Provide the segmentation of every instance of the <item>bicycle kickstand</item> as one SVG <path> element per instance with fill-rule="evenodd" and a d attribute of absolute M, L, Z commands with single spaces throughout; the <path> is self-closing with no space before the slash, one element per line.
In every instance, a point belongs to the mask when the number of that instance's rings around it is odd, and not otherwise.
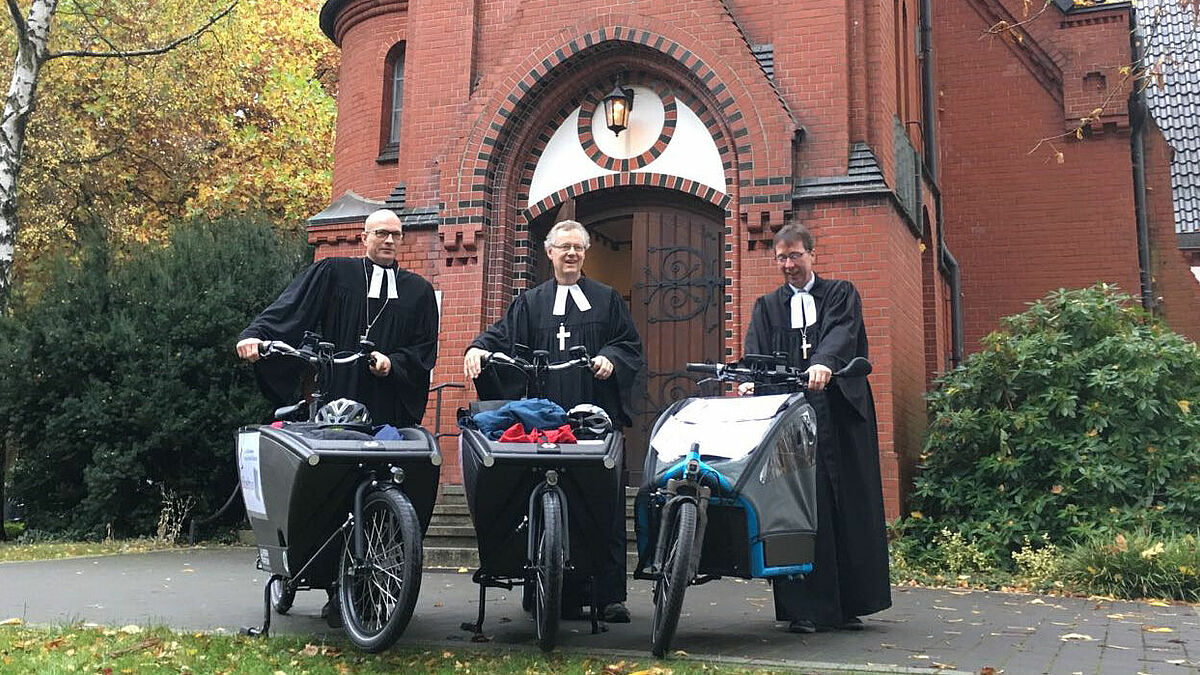
<path fill-rule="evenodd" d="M 462 630 L 473 633 L 472 640 L 476 642 L 484 640 L 482 629 L 485 616 L 486 605 L 485 598 L 487 585 L 479 584 L 479 608 L 476 623 L 464 622 L 459 626 Z"/>
<path fill-rule="evenodd" d="M 253 637 L 260 637 L 265 638 L 269 637 L 269 632 L 271 620 L 271 584 L 278 579 L 282 582 L 282 578 L 278 575 L 272 575 L 268 579 L 264 587 L 264 619 L 262 627 L 245 627 L 240 631 L 242 635 Z"/>

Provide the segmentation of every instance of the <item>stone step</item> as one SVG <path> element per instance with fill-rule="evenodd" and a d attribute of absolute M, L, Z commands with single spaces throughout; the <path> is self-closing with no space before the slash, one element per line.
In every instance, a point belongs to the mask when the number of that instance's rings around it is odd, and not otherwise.
<path fill-rule="evenodd" d="M 479 567 L 479 560 L 477 551 L 473 548 L 431 545 L 427 542 L 423 548 L 424 556 L 423 567 L 427 569 L 455 569 L 466 568 L 472 572 Z M 636 551 L 631 548 L 627 555 L 627 569 L 631 575 L 637 564 Z"/>
<path fill-rule="evenodd" d="M 437 505 L 454 504 L 452 505 L 466 504 L 466 497 L 464 489 L 462 485 L 441 485 L 437 499 Z M 632 505 L 637 493 L 637 488 L 627 487 L 625 497 L 627 505 Z"/>

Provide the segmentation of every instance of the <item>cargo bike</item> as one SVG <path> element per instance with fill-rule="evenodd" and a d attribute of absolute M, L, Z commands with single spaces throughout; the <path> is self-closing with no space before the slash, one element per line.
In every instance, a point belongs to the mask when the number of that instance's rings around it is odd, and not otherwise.
<path fill-rule="evenodd" d="M 546 378 L 566 369 L 592 367 L 585 347 L 572 348 L 570 360 L 551 364 L 547 351 L 529 351 L 518 345 L 513 355 L 496 352 L 487 357 L 476 387 L 481 399 L 459 412 L 460 444 L 465 493 L 477 538 L 480 563 L 472 578 L 479 586 L 479 606 L 476 621 L 462 624 L 462 629 L 481 636 L 485 613 L 486 589 L 522 587 L 522 607 L 533 614 L 538 644 L 544 652 L 554 649 L 563 608 L 564 578 L 595 579 L 595 561 L 603 559 L 606 542 L 595 533 L 611 531 L 623 496 L 621 479 L 624 442 L 621 432 L 611 426 L 598 438 L 568 442 L 505 442 L 491 439 L 470 421 L 480 412 L 498 410 L 515 398 L 537 399 L 544 390 Z M 594 591 L 589 611 L 593 634 L 599 631 Z"/>
<path fill-rule="evenodd" d="M 398 429 L 389 441 L 375 437 L 364 406 L 346 399 L 330 401 L 318 390 L 306 401 L 276 410 L 274 424 L 243 426 L 238 432 L 237 453 L 242 493 L 258 551 L 257 566 L 271 574 L 264 590 L 264 624 L 246 631 L 249 635 L 268 635 L 272 609 L 283 615 L 290 610 L 297 590 L 326 589 L 330 594 L 329 612 L 340 612 L 341 623 L 350 640 L 363 651 L 378 652 L 390 647 L 409 624 L 420 588 L 423 556 L 422 540 L 433 512 L 442 459 L 432 434 L 420 427 Z M 373 345 L 365 340 L 355 353 L 335 353 L 334 345 L 309 332 L 298 349 L 279 341 L 264 342 L 259 351 L 266 358 L 299 358 L 314 367 L 318 389 L 335 367 L 366 367 L 357 361 L 370 353 Z"/>
<path fill-rule="evenodd" d="M 677 627 L 687 586 L 706 583 L 726 576 L 747 579 L 796 578 L 812 572 L 817 524 L 815 476 L 817 425 L 815 410 L 805 397 L 806 373 L 787 364 L 784 355 L 748 355 L 731 364 L 687 364 L 687 370 L 711 375 L 707 381 L 755 382 L 755 397 L 693 397 L 673 403 L 654 424 L 645 466 L 646 484 L 639 490 L 634 517 L 640 561 L 634 577 L 652 580 L 654 606 L 651 634 L 651 651 L 661 658 L 668 653 Z M 837 378 L 869 375 L 871 364 L 859 356 L 833 375 Z"/>

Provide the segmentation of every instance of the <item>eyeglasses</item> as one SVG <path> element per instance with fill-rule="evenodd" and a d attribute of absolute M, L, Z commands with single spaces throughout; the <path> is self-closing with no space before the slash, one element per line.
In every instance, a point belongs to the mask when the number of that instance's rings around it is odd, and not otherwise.
<path fill-rule="evenodd" d="M 778 264 L 784 264 L 788 262 L 798 263 L 807 254 L 812 252 L 805 249 L 805 251 L 792 252 L 787 254 L 776 255 L 774 258 Z"/>
<path fill-rule="evenodd" d="M 396 241 L 402 238 L 403 232 L 399 230 L 393 230 L 382 228 L 376 228 L 378 229 L 368 230 L 369 233 L 381 239 L 385 240 L 389 237 L 393 237 Z"/>
<path fill-rule="evenodd" d="M 581 244 L 554 244 L 550 247 L 564 253 L 573 252 L 583 253 L 587 248 Z"/>

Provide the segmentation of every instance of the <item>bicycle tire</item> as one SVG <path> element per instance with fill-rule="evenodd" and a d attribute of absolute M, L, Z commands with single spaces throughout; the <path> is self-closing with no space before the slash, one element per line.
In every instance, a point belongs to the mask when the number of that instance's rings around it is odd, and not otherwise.
<path fill-rule="evenodd" d="M 354 526 L 363 528 L 365 551 L 362 565 L 356 565 L 353 556 L 354 539 L 352 530 L 346 538 L 339 573 L 338 599 L 344 629 L 352 642 L 364 652 L 376 653 L 388 648 L 399 638 L 411 619 L 420 588 L 423 552 L 419 522 L 413 505 L 402 492 L 392 489 L 376 490 L 368 493 L 364 500 L 361 522 Z"/>
<path fill-rule="evenodd" d="M 664 658 L 669 650 L 677 628 L 686 589 L 691 580 L 692 558 L 695 553 L 695 538 L 697 523 L 696 503 L 688 501 L 682 501 L 676 506 L 671 531 L 671 540 L 667 549 L 666 561 L 660 567 L 661 575 L 654 585 L 654 609 L 652 625 L 652 652 L 656 657 Z"/>
<path fill-rule="evenodd" d="M 270 593 L 271 605 L 275 612 L 280 615 L 286 615 L 292 607 L 294 602 L 296 591 L 286 586 L 285 580 L 281 577 L 273 577 L 270 582 Z"/>
<path fill-rule="evenodd" d="M 535 593 L 534 616 L 537 632 L 538 646 L 546 653 L 555 647 L 561 612 L 562 588 L 565 562 L 564 539 L 563 531 L 565 527 L 558 492 L 548 491 L 542 495 L 542 520 L 538 537 L 534 570 Z"/>

